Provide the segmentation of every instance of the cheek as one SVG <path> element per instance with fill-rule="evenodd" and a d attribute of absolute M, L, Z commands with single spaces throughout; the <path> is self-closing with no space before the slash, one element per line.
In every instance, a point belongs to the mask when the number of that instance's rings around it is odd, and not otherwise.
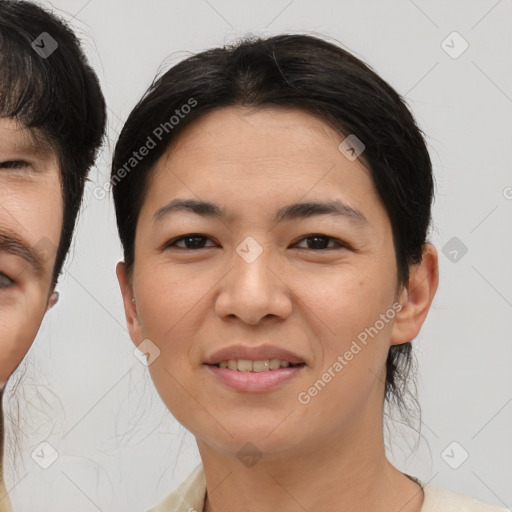
<path fill-rule="evenodd" d="M 164 359 L 168 359 L 171 365 L 182 359 L 187 358 L 198 326 L 194 319 L 202 311 L 201 299 L 206 300 L 205 294 L 210 287 L 204 275 L 189 275 L 180 269 L 173 268 L 172 272 L 162 267 L 157 268 L 140 265 L 134 275 L 134 289 L 137 300 L 137 310 L 142 336 L 149 339 L 159 348 Z"/>
<path fill-rule="evenodd" d="M 321 353 L 311 384 L 319 379 L 330 389 L 325 393 L 321 384 L 318 386 L 325 401 L 323 406 L 329 408 L 334 395 L 334 403 L 339 403 L 338 399 L 342 399 L 347 406 L 368 392 L 378 378 L 382 378 L 382 373 L 389 349 L 389 337 L 396 312 L 393 308 L 395 284 L 393 265 L 389 264 L 389 269 L 383 270 L 381 264 L 369 263 L 345 272 L 333 272 L 328 279 L 305 286 L 301 299 L 315 315 L 310 317 L 315 320 L 318 329 L 315 333 L 321 348 Z M 312 390 L 314 397 L 317 391 Z"/>
<path fill-rule="evenodd" d="M 5 383 L 23 359 L 30 348 L 36 336 L 45 312 L 44 302 L 42 298 L 37 299 L 33 298 L 30 300 L 26 300 L 20 303 L 6 307 L 0 303 L 0 382 Z"/>
<path fill-rule="evenodd" d="M 168 408 L 181 424 L 193 431 L 197 430 L 197 418 L 203 418 L 203 423 L 209 423 L 203 408 L 199 405 L 203 400 L 191 397 L 199 397 L 204 386 L 196 374 L 200 358 L 196 341 L 201 338 L 200 330 L 210 321 L 213 307 L 212 296 L 207 293 L 219 280 L 215 270 L 208 272 L 191 271 L 190 269 L 173 267 L 172 272 L 162 266 L 145 265 L 140 257 L 133 276 L 134 293 L 137 300 L 137 313 L 143 339 L 149 339 L 160 349 L 160 354 L 149 367 L 150 372 L 157 391 Z M 215 429 L 216 425 L 210 425 L 210 429 Z"/>
<path fill-rule="evenodd" d="M 311 274 L 301 274 L 300 284 L 293 289 L 303 303 L 307 305 L 315 316 L 323 322 L 327 340 L 338 340 L 346 342 L 375 323 L 393 304 L 395 282 L 391 269 L 383 273 L 377 265 L 369 264 L 345 269 L 338 269 L 322 276 Z"/>
<path fill-rule="evenodd" d="M 136 251 L 135 258 L 136 263 L 133 274 L 133 290 L 136 301 L 139 340 L 132 340 L 137 344 L 148 338 L 159 350 L 158 356 L 148 367 L 156 389 L 163 401 L 181 423 L 187 427 L 189 414 L 201 414 L 192 412 L 195 403 L 190 396 L 196 394 L 190 357 L 194 339 L 198 338 L 194 330 L 198 328 L 198 322 L 191 321 L 192 317 L 198 314 L 197 308 L 201 298 L 210 287 L 203 276 L 198 276 L 198 272 L 191 274 L 187 269 L 154 262 L 153 258 L 141 252 Z"/>

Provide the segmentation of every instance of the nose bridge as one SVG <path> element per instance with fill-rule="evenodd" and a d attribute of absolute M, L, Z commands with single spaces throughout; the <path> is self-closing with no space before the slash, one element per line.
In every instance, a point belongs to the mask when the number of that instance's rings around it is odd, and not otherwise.
<path fill-rule="evenodd" d="M 268 315 L 272 315 L 284 318 L 291 312 L 291 306 L 285 284 L 276 275 L 276 270 L 271 269 L 276 260 L 267 244 L 264 248 L 254 236 L 248 236 L 236 247 L 232 262 L 232 268 L 223 284 L 217 302 L 216 308 L 219 315 L 224 316 L 234 315 L 248 323 L 255 324 Z"/>
<path fill-rule="evenodd" d="M 275 283 L 270 283 L 271 274 L 268 268 L 272 260 L 271 250 L 266 245 L 265 249 L 254 237 L 250 236 L 245 239 L 236 249 L 236 255 L 234 258 L 234 281 L 240 281 L 236 284 L 246 288 L 246 296 L 256 293 L 261 300 L 269 291 L 269 286 L 275 286 Z"/>

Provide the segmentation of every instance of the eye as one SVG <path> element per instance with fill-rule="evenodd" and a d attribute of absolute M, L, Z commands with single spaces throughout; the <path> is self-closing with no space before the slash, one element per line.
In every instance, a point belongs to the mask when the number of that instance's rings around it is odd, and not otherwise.
<path fill-rule="evenodd" d="M 321 234 L 313 234 L 301 239 L 299 242 L 306 241 L 307 247 L 298 247 L 301 248 L 319 250 L 347 248 L 347 245 L 337 239 Z M 209 238 L 204 235 L 194 233 L 185 235 L 170 241 L 165 247 L 166 249 L 172 247 L 183 249 L 197 250 L 200 249 L 205 248 L 205 241 L 210 240 Z M 334 246 L 329 246 L 329 242 L 333 242 Z M 177 245 L 182 242 L 186 245 Z"/>
<path fill-rule="evenodd" d="M 0 272 L 0 290 L 9 288 L 15 284 L 15 282 L 6 275 Z"/>
<path fill-rule="evenodd" d="M 8 161 L 0 162 L 0 168 L 3 169 L 22 169 L 28 167 L 29 165 L 26 161 L 20 160 L 11 160 L 13 161 Z"/>
<path fill-rule="evenodd" d="M 211 239 L 203 235 L 194 233 L 192 234 L 188 234 L 175 239 L 166 244 L 165 248 L 175 247 L 181 249 L 200 249 L 204 247 L 204 241 Z M 177 245 L 178 243 L 184 241 L 185 247 Z"/>
<path fill-rule="evenodd" d="M 315 250 L 337 249 L 342 248 L 347 248 L 347 245 L 339 240 L 329 236 L 321 234 L 311 234 L 306 237 L 302 238 L 299 242 L 306 241 L 307 247 L 299 247 L 303 248 Z M 328 247 L 330 241 L 334 242 L 335 246 Z"/>

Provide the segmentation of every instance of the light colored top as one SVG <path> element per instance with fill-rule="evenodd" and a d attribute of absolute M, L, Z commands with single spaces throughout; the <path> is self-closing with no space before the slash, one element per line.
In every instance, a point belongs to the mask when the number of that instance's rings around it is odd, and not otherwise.
<path fill-rule="evenodd" d="M 467 495 L 456 494 L 442 488 L 421 482 L 417 478 L 413 478 L 424 490 L 424 501 L 420 512 L 512 512 L 509 510 L 485 504 Z M 206 482 L 203 467 L 201 462 L 190 475 L 177 489 L 155 508 L 148 512 L 203 512 L 206 492 Z"/>
<path fill-rule="evenodd" d="M 4 485 L 3 478 L 0 476 L 0 512 L 11 512 L 11 505 L 10 500 Z M 0 475 L 1 475 L 2 471 L 1 466 L 0 464 Z"/>

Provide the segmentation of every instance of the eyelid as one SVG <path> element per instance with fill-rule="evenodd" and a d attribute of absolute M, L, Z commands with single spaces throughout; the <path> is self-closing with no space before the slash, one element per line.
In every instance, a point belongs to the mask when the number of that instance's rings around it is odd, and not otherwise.
<path fill-rule="evenodd" d="M 320 233 L 314 233 L 303 236 L 292 245 L 295 245 L 302 241 L 307 239 L 316 237 L 320 238 L 324 238 L 328 240 L 328 244 L 330 241 L 334 241 L 335 245 L 336 246 L 325 249 L 319 249 L 315 250 L 301 247 L 300 249 L 313 250 L 317 252 L 323 251 L 343 248 L 348 249 L 349 245 L 338 238 Z"/>
<path fill-rule="evenodd" d="M 7 161 L 0 162 L 0 168 L 7 169 L 21 169 L 29 167 L 30 165 L 27 161 L 23 160 L 5 160 Z"/>
<path fill-rule="evenodd" d="M 338 238 L 320 233 L 312 233 L 303 236 L 291 245 L 295 245 L 310 238 L 318 237 L 327 239 L 328 243 L 333 240 L 336 246 L 324 249 L 311 249 L 302 247 L 298 249 L 311 250 L 317 252 L 338 249 L 350 249 L 349 245 Z M 199 233 L 190 233 L 172 239 L 164 244 L 163 250 L 173 247 L 187 251 L 196 251 L 213 247 L 211 246 L 194 249 L 176 246 L 177 243 L 187 238 L 202 238 L 213 241 L 209 236 Z"/>
<path fill-rule="evenodd" d="M 184 239 L 197 237 L 198 238 L 204 238 L 213 241 L 209 236 L 199 233 L 191 233 L 183 235 L 174 238 L 165 243 L 162 248 L 164 250 L 172 247 L 176 247 L 179 249 L 188 250 L 186 251 L 201 250 L 199 249 L 189 249 L 185 247 L 177 247 L 176 244 Z"/>
<path fill-rule="evenodd" d="M 16 283 L 15 281 L 8 276 L 2 272 L 0 272 L 0 291 L 6 289 L 7 289 L 15 285 Z M 3 286 L 1 281 L 5 279 L 9 281 L 7 282 L 9 282 L 7 286 Z"/>

